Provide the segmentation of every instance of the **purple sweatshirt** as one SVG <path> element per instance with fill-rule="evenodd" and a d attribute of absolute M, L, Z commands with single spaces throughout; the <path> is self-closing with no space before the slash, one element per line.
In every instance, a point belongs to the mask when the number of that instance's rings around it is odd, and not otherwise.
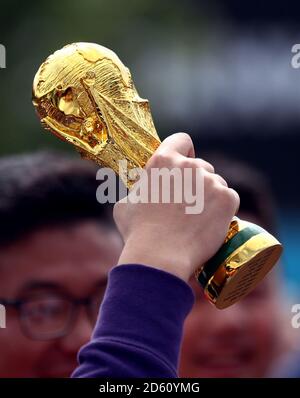
<path fill-rule="evenodd" d="M 110 272 L 107 289 L 100 310 L 99 316 L 90 342 L 79 351 L 79 365 L 72 377 L 165 377 L 177 377 L 177 368 L 184 320 L 191 309 L 194 301 L 194 297 L 191 288 L 182 280 L 166 272 L 142 265 L 129 264 L 116 267 Z"/>

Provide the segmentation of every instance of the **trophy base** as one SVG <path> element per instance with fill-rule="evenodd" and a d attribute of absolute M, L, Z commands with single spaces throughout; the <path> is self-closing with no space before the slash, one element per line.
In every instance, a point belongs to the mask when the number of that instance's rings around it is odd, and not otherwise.
<path fill-rule="evenodd" d="M 250 293 L 272 268 L 276 263 L 282 251 L 280 245 L 275 245 L 277 246 L 270 247 L 257 254 L 256 256 L 239 268 L 239 271 L 234 274 L 225 284 L 219 295 L 214 301 L 214 305 L 219 309 L 224 309 L 234 304 Z"/>
<path fill-rule="evenodd" d="M 204 289 L 205 296 L 217 309 L 224 309 L 234 304 L 250 293 L 272 268 L 278 260 L 282 252 L 282 246 L 273 236 L 263 229 L 251 223 L 235 218 L 232 223 L 225 243 L 213 258 L 197 273 L 196 277 Z"/>

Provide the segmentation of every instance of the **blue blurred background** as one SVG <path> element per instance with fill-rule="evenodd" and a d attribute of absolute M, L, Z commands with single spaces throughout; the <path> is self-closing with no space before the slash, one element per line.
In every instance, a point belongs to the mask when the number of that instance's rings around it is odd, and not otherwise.
<path fill-rule="evenodd" d="M 0 155 L 30 151 L 40 148 L 57 148 L 73 153 L 73 148 L 61 143 L 50 134 L 43 131 L 35 115 L 31 102 L 31 86 L 34 75 L 41 62 L 52 52 L 71 42 L 88 41 L 99 43 L 114 50 L 131 70 L 140 95 L 149 99 L 157 129 L 162 138 L 173 132 L 186 131 L 192 135 L 199 154 L 212 149 L 224 152 L 238 159 L 244 160 L 264 171 L 268 175 L 278 203 L 279 234 L 285 246 L 283 270 L 289 294 L 300 299 L 300 271 L 298 265 L 299 226 L 300 212 L 299 206 L 300 194 L 297 174 L 300 143 L 300 69 L 292 69 L 291 62 L 293 45 L 300 42 L 300 3 L 271 1 L 237 0 L 228 1 L 214 0 L 206 1 L 188 0 L 183 1 L 135 0 L 87 0 L 83 2 L 64 0 L 57 2 L 30 0 L 32 1 L 1 0 L 0 19 L 0 43 L 6 46 L 6 69 L 0 69 L 0 118 L 1 122 Z"/>

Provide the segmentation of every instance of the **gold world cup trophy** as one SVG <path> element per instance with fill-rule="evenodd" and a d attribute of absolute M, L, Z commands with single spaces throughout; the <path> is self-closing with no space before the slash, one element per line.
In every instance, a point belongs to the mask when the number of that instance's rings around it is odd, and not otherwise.
<path fill-rule="evenodd" d="M 48 57 L 38 70 L 33 83 L 33 103 L 43 126 L 60 138 L 74 145 L 83 157 L 94 161 L 102 166 L 112 168 L 124 181 L 128 182 L 126 171 L 119 170 L 120 160 L 126 159 L 128 170 L 143 168 L 160 143 L 152 118 L 148 101 L 139 97 L 132 80 L 130 72 L 114 52 L 100 45 L 89 43 L 75 43 L 66 46 Z M 230 306 L 248 294 L 263 278 L 276 263 L 282 251 L 282 246 L 271 234 L 255 224 L 234 218 L 231 223 L 225 242 L 213 258 L 203 265 L 199 264 L 199 269 L 196 273 L 196 278 L 202 286 L 208 300 L 220 309 Z"/>

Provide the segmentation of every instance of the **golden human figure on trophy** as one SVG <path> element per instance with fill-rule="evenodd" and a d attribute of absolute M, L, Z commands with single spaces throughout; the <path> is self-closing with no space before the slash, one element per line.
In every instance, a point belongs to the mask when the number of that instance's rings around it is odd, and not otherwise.
<path fill-rule="evenodd" d="M 44 126 L 60 138 L 74 145 L 83 157 L 90 159 L 103 166 L 112 168 L 129 186 L 132 182 L 128 177 L 128 172 L 135 168 L 143 168 L 154 152 L 161 144 L 154 126 L 148 101 L 139 97 L 132 80 L 130 73 L 114 52 L 102 46 L 91 43 L 75 43 L 66 46 L 52 55 L 40 66 L 33 83 L 33 103 Z M 282 250 L 281 244 L 268 232 L 254 224 L 234 218 L 231 223 L 225 242 L 213 258 L 205 264 L 199 264 L 199 269 L 195 275 L 204 289 L 207 298 L 218 308 L 225 308 L 235 303 L 250 292 L 277 262 Z M 127 168 L 119 170 L 120 160 L 127 160 Z"/>

